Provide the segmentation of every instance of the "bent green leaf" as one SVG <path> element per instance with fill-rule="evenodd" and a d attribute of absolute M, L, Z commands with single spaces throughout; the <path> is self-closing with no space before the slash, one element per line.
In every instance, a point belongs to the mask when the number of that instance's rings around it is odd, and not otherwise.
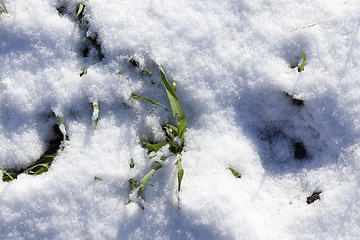
<path fill-rule="evenodd" d="M 76 16 L 73 20 L 73 21 L 77 18 L 78 18 L 79 15 L 83 12 L 85 5 L 83 3 L 79 3 L 78 8 L 77 15 Z"/>
<path fill-rule="evenodd" d="M 158 105 L 164 107 L 167 111 L 166 106 L 164 106 L 164 105 L 157 102 L 151 99 L 145 98 L 138 95 L 138 94 L 133 93 L 132 92 L 131 97 L 136 98 L 138 98 L 145 101 L 155 105 Z"/>
<path fill-rule="evenodd" d="M 8 181 L 13 181 L 14 179 L 8 172 L 1 168 L 0 169 L 4 174 L 5 175 L 7 175 L 9 179 Z M 3 180 L 4 181 L 7 181 L 5 180 L 4 179 L 3 177 Z"/>
<path fill-rule="evenodd" d="M 304 70 L 304 66 L 306 65 L 306 57 L 303 51 L 301 50 L 302 55 L 303 59 L 301 67 L 299 67 L 299 66 L 292 63 L 291 63 L 294 67 L 298 68 L 298 72 L 300 72 Z"/>

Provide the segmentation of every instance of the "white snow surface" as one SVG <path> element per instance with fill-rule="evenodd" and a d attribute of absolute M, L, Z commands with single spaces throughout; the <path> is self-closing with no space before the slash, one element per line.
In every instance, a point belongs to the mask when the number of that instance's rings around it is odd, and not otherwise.
<path fill-rule="evenodd" d="M 1 0 L 8 13 L 1 13 L 0 19 L 0 167 L 6 170 L 25 168 L 32 164 L 46 151 L 49 142 L 54 136 L 53 127 L 57 122 L 54 113 L 64 119 L 68 140 L 53 162 L 48 172 L 36 176 L 23 174 L 11 182 L 0 182 L 0 239 L 277 239 L 358 239 L 360 232 L 360 121 L 360 0 L 308 0 L 302 1 L 268 0 L 244 0 L 170 1 L 150 0 L 134 1 L 86 0 L 82 20 L 74 19 L 79 1 L 63 0 Z M 162 108 L 137 99 L 135 105 L 128 97 L 134 93 L 170 106 L 157 65 L 161 65 L 170 81 L 176 80 L 177 94 L 187 117 L 184 149 L 180 157 L 185 172 L 180 193 L 177 189 L 177 175 L 176 156 L 166 158 L 162 168 L 155 172 L 143 193 L 144 201 L 131 194 L 129 179 L 141 180 L 151 169 L 152 161 L 138 139 L 155 142 L 165 141 L 162 125 L 174 122 L 172 115 Z M 84 35 L 96 38 L 104 58 L 100 61 L 97 50 L 91 46 L 86 56 Z M 302 143 L 307 152 L 304 159 L 295 158 L 296 143 Z M 93 103 L 99 103 L 99 122 L 94 132 Z M 306 65 L 302 73 L 290 66 L 302 63 L 302 50 L 306 56 Z M 306 200 L 315 192 L 321 192 L 320 199 L 308 205 Z M 240 172 L 242 178 L 235 178 L 228 167 Z M 285 93 L 304 102 L 299 106 Z M 131 58 L 139 62 L 139 67 L 131 66 Z M 134 169 L 129 167 L 131 157 L 135 163 Z M 79 77 L 86 65 L 88 73 Z M 150 77 L 146 72 L 146 67 L 152 72 Z M 136 201 L 125 205 L 130 198 Z"/>

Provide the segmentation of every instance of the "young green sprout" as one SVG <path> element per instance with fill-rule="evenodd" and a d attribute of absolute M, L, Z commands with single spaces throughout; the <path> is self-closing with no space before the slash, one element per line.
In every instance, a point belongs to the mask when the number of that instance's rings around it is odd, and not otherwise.
<path fill-rule="evenodd" d="M 170 84 L 161 66 L 159 66 L 163 84 L 169 100 L 171 107 L 171 111 L 166 108 L 166 106 L 151 99 L 143 97 L 133 93 L 130 98 L 136 105 L 134 98 L 140 99 L 149 103 L 163 107 L 168 111 L 171 112 L 174 118 L 176 126 L 168 124 L 164 127 L 165 132 L 166 142 L 154 143 L 150 143 L 140 140 L 144 148 L 148 150 L 148 152 L 158 152 L 163 147 L 168 146 L 172 154 L 165 156 L 160 157 L 161 162 L 171 156 L 181 154 L 183 146 L 186 125 L 187 125 L 185 114 L 176 93 L 176 84 L 174 80 L 172 85 Z M 161 163 L 157 163 L 157 167 L 152 169 L 149 173 L 147 173 L 141 181 L 135 181 L 130 178 L 131 190 L 133 191 L 138 189 L 138 197 L 148 183 L 153 173 L 162 167 Z M 181 160 L 179 157 L 176 163 L 178 168 L 177 176 L 178 178 L 178 190 L 180 193 L 182 178 L 183 180 L 184 170 L 181 164 Z M 128 203 L 132 201 L 126 202 Z"/>
<path fill-rule="evenodd" d="M 291 63 L 293 66 L 298 68 L 298 72 L 300 72 L 304 70 L 304 66 L 306 65 L 306 58 L 304 53 L 301 48 L 302 57 L 303 57 L 302 65 L 299 67 L 299 66 L 292 63 Z"/>

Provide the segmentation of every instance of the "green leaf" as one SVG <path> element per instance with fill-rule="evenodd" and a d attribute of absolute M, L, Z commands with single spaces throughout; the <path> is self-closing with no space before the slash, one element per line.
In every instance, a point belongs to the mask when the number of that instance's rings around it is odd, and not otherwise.
<path fill-rule="evenodd" d="M 184 173 L 184 169 L 182 168 L 181 161 L 179 158 L 177 162 L 178 168 L 178 190 L 180 193 L 181 184 Z"/>
<path fill-rule="evenodd" d="M 104 180 L 100 178 L 95 176 L 94 179 L 97 180 L 103 181 Z"/>
<path fill-rule="evenodd" d="M 66 141 L 66 130 L 64 121 L 61 119 L 59 115 L 57 115 L 57 117 L 59 128 L 63 135 L 63 141 Z M 63 131 L 61 127 L 63 126 Z"/>
<path fill-rule="evenodd" d="M 73 20 L 73 21 L 77 18 L 78 18 L 79 15 L 83 12 L 85 5 L 83 3 L 79 3 L 78 8 L 77 15 L 76 16 Z"/>
<path fill-rule="evenodd" d="M 23 173 L 29 173 L 34 169 L 38 167 L 42 167 L 43 170 L 42 171 L 47 171 L 49 169 L 50 165 L 51 164 L 45 163 L 40 163 L 42 164 L 37 164 L 29 168 L 22 172 Z M 38 174 L 41 171 L 39 171 L 34 172 Z"/>
<path fill-rule="evenodd" d="M 185 114 L 178 98 L 175 91 L 168 81 L 166 76 L 161 66 L 159 66 L 162 78 L 162 81 L 166 90 L 169 100 L 176 123 L 179 135 L 179 136 L 183 142 L 183 140 L 186 124 L 186 119 Z"/>
<path fill-rule="evenodd" d="M 130 168 L 134 168 L 134 161 L 131 157 Z"/>
<path fill-rule="evenodd" d="M 151 77 L 151 74 L 150 69 L 149 71 L 147 67 L 146 70 L 147 74 L 148 72 L 149 77 Z"/>
<path fill-rule="evenodd" d="M 168 144 L 168 142 L 159 143 L 155 144 L 151 144 L 147 142 L 140 140 L 140 141 L 143 145 L 143 147 L 147 149 L 149 151 L 154 151 L 156 152 L 160 150 L 160 148 L 162 148 L 164 146 Z"/>
<path fill-rule="evenodd" d="M 300 72 L 304 70 L 304 66 L 306 65 L 306 58 L 304 53 L 301 48 L 301 51 L 303 59 L 301 67 L 299 67 L 299 66 L 292 63 L 291 63 L 294 67 L 298 68 L 298 72 Z"/>
<path fill-rule="evenodd" d="M 228 168 L 236 178 L 241 178 L 241 175 L 236 171 L 232 168 L 228 167 L 230 168 Z"/>
<path fill-rule="evenodd" d="M 131 97 L 138 98 L 142 100 L 146 101 L 152 104 L 161 106 L 165 108 L 166 110 L 166 106 L 164 106 L 164 105 L 157 102 L 151 99 L 145 98 L 133 93 L 132 92 Z"/>
<path fill-rule="evenodd" d="M 80 77 L 81 77 L 87 73 L 87 68 L 86 65 L 83 71 L 80 75 Z"/>
<path fill-rule="evenodd" d="M 160 163 L 157 167 L 153 168 L 150 172 L 146 174 L 142 180 L 140 182 L 140 188 L 138 192 L 138 197 L 140 194 L 144 189 L 146 185 L 149 185 L 148 182 L 152 176 L 154 172 L 161 168 L 162 166 Z"/>
<path fill-rule="evenodd" d="M 0 7 L 1 7 L 3 11 L 0 13 L 5 12 L 3 13 L 8 13 L 2 4 L 0 2 Z"/>
<path fill-rule="evenodd" d="M 136 109 L 136 114 L 137 114 L 139 109 L 136 102 L 133 98 L 133 97 L 130 96 L 129 99 L 135 104 L 137 111 Z"/>
<path fill-rule="evenodd" d="M 4 177 L 3 175 L 3 181 L 7 181 L 5 180 L 4 179 L 5 175 L 7 175 L 10 180 L 8 181 L 13 181 L 14 179 L 8 172 L 1 168 L 0 169 L 3 173 Z"/>
<path fill-rule="evenodd" d="M 304 70 L 304 66 L 306 65 L 306 58 L 304 53 L 301 48 L 302 58 L 303 56 L 303 61 L 301 67 L 299 68 L 300 72 Z"/>
<path fill-rule="evenodd" d="M 96 128 L 98 123 L 99 117 L 99 105 L 98 103 L 94 103 L 93 106 L 93 111 L 97 116 L 95 120 L 95 124 L 94 131 Z"/>

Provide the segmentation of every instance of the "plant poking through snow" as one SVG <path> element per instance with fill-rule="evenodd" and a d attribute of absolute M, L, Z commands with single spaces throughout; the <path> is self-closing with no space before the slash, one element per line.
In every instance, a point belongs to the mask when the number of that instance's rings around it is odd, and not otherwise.
<path fill-rule="evenodd" d="M 2 9 L 0 13 L 1 15 L 2 12 L 7 13 L 8 13 L 2 4 L 0 2 L 0 8 Z"/>
<path fill-rule="evenodd" d="M 0 169 L 3 173 L 3 177 L 2 178 L 4 182 L 12 181 L 17 178 L 18 175 L 25 173 L 33 175 L 38 175 L 49 170 L 51 164 L 54 158 L 57 154 L 59 149 L 63 150 L 62 143 L 66 142 L 67 137 L 66 136 L 65 125 L 62 119 L 57 115 L 58 122 L 58 126 L 54 126 L 54 129 L 57 136 L 54 140 L 51 141 L 47 150 L 35 163 L 26 169 L 23 169 L 19 171 L 7 171 L 1 168 Z"/>
<path fill-rule="evenodd" d="M 93 115 L 92 119 L 95 121 L 95 125 L 94 129 L 95 131 L 98 123 L 99 117 L 99 104 L 97 103 L 93 103 Z"/>
<path fill-rule="evenodd" d="M 169 150 L 173 153 L 169 155 L 160 157 L 160 160 L 164 160 L 171 156 L 180 154 L 182 152 L 184 140 L 185 129 L 187 124 L 185 114 L 176 93 L 176 86 L 175 81 L 172 87 L 168 80 L 161 66 L 159 67 L 161 74 L 163 84 L 167 94 L 171 107 L 172 111 L 168 110 L 164 105 L 157 102 L 151 99 L 145 98 L 133 93 L 130 98 L 134 102 L 135 102 L 133 98 L 137 98 L 156 105 L 164 107 L 165 109 L 173 114 L 175 120 L 176 126 L 168 124 L 164 127 L 166 139 L 166 142 L 164 142 L 153 144 L 140 140 L 144 148 L 148 150 L 148 152 L 158 152 L 161 148 L 165 146 L 169 146 Z M 140 196 L 140 194 L 144 189 L 146 185 L 150 185 L 148 183 L 151 177 L 155 171 L 159 170 L 162 166 L 160 162 L 155 162 L 154 166 L 149 173 L 147 173 L 141 181 L 137 181 L 130 179 L 131 189 L 133 191 L 137 191 L 137 196 Z M 178 167 L 178 190 L 180 193 L 181 184 L 184 173 L 184 169 L 182 167 L 180 158 L 178 158 L 176 163 Z"/>
<path fill-rule="evenodd" d="M 79 5 L 77 7 L 77 14 L 75 18 L 74 17 L 73 21 L 79 17 L 80 15 L 80 19 L 81 18 L 85 5 L 83 3 L 79 3 Z"/>
<path fill-rule="evenodd" d="M 293 66 L 298 68 L 298 72 L 300 72 L 304 70 L 304 66 L 306 65 L 306 58 L 304 52 L 301 50 L 302 55 L 303 59 L 302 64 L 299 68 L 299 66 L 292 63 L 291 63 Z"/>

